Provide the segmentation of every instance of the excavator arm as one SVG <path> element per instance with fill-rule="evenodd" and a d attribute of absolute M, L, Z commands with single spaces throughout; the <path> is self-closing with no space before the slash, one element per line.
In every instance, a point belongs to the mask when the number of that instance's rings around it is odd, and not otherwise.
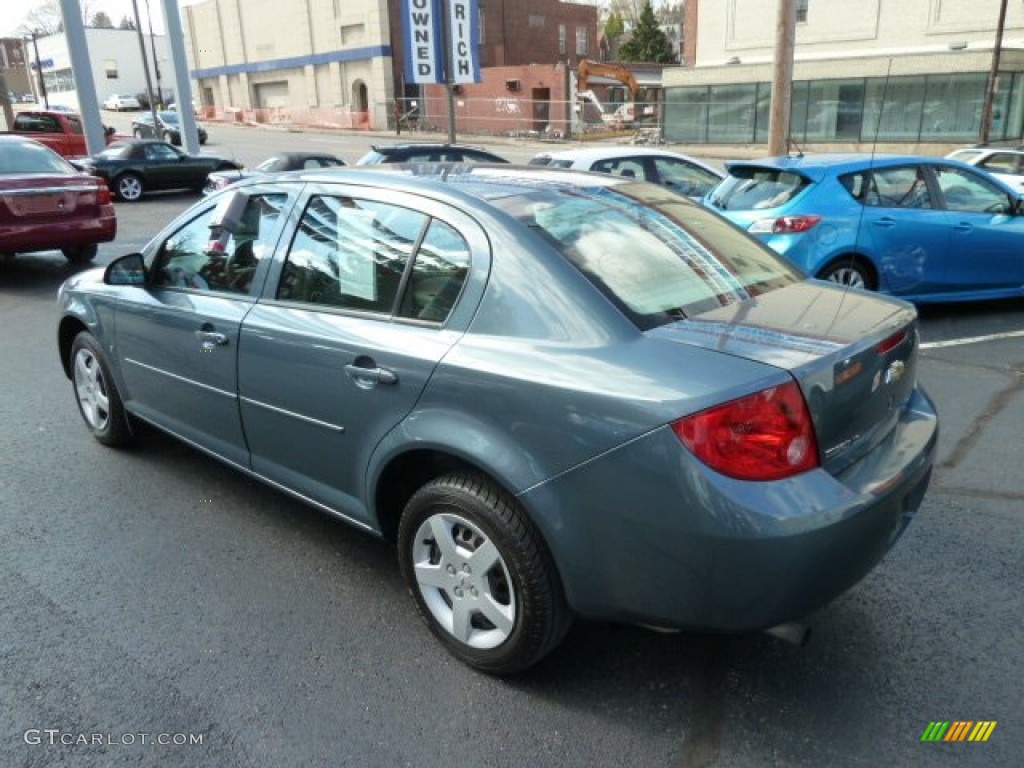
<path fill-rule="evenodd" d="M 589 78 L 593 76 L 605 77 L 617 80 L 628 87 L 630 94 L 630 100 L 636 102 L 639 89 L 638 82 L 630 69 L 618 64 L 581 60 L 578 65 L 577 80 L 577 87 L 579 91 L 585 91 L 589 89 Z"/>

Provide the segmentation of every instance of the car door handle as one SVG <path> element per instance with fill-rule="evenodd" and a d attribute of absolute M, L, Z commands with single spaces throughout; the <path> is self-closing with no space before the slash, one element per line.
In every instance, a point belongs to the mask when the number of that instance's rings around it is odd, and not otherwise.
<path fill-rule="evenodd" d="M 883 217 L 873 220 L 872 223 L 876 226 L 888 228 L 895 225 L 895 220 L 889 217 Z"/>
<path fill-rule="evenodd" d="M 967 222 L 961 222 L 953 226 L 955 231 L 964 232 L 968 232 L 973 230 L 973 226 Z"/>
<path fill-rule="evenodd" d="M 195 332 L 196 337 L 201 341 L 206 348 L 211 348 L 215 345 L 220 346 L 224 346 L 228 344 L 229 340 L 226 334 L 210 330 L 200 329 Z"/>
<path fill-rule="evenodd" d="M 355 380 L 356 384 L 360 386 L 371 386 L 375 384 L 385 384 L 392 385 L 398 383 L 398 376 L 392 371 L 388 369 L 379 367 L 366 367 L 355 364 L 346 364 L 345 369 L 346 373 Z"/>

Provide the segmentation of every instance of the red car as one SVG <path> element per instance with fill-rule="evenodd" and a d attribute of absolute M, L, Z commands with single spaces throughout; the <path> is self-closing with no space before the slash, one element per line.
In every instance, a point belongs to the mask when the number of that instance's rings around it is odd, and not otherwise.
<path fill-rule="evenodd" d="M 0 252 L 9 253 L 60 250 L 72 265 L 90 262 L 97 255 L 97 243 L 112 241 L 116 234 L 116 216 L 109 189 L 103 179 L 81 173 L 51 149 L 29 138 L 9 134 L 0 136 Z"/>

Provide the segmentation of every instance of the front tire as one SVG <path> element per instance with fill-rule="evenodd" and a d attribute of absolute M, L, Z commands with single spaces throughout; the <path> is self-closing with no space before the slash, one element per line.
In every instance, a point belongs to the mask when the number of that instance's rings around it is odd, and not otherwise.
<path fill-rule="evenodd" d="M 62 253 L 68 262 L 73 265 L 84 265 L 94 260 L 98 252 L 98 244 L 88 244 L 82 246 L 66 248 L 62 249 Z"/>
<path fill-rule="evenodd" d="M 481 671 L 500 675 L 516 673 L 534 664 L 555 647 L 569 626 L 570 616 L 557 573 L 541 535 L 513 498 L 480 475 L 459 473 L 439 477 L 418 490 L 407 503 L 399 525 L 398 545 L 401 570 L 421 614 L 436 637 L 460 660 Z"/>
<path fill-rule="evenodd" d="M 127 202 L 137 202 L 142 196 L 144 192 L 144 185 L 141 178 L 137 174 L 131 173 L 125 173 L 115 179 L 115 191 L 119 198 Z"/>
<path fill-rule="evenodd" d="M 132 436 L 120 395 L 110 373 L 99 344 L 89 332 L 81 331 L 74 339 L 70 353 L 70 368 L 73 387 L 79 410 L 89 430 L 98 441 L 109 446 L 121 446 L 131 442 Z"/>

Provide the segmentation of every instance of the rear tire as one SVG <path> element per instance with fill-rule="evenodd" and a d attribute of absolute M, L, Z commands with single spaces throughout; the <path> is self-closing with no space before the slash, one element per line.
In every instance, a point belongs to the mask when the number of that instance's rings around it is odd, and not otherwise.
<path fill-rule="evenodd" d="M 499 675 L 512 674 L 533 665 L 554 648 L 567 631 L 571 618 L 556 569 L 541 535 L 515 500 L 487 479 L 472 473 L 455 473 L 437 478 L 418 490 L 407 503 L 399 525 L 398 548 L 401 570 L 422 616 L 435 636 L 461 661 L 481 671 Z"/>
<path fill-rule="evenodd" d="M 142 196 L 144 192 L 144 185 L 141 178 L 136 173 L 125 173 L 115 178 L 115 191 L 119 198 L 127 202 L 137 202 Z"/>
<path fill-rule="evenodd" d="M 70 352 L 70 371 L 77 404 L 88 429 L 99 442 L 112 447 L 126 445 L 132 441 L 132 435 L 120 396 L 105 360 L 103 351 L 94 337 L 87 331 L 81 331 L 74 339 Z"/>
<path fill-rule="evenodd" d="M 89 244 L 76 247 L 62 249 L 62 253 L 68 262 L 73 265 L 81 265 L 86 264 L 94 260 L 98 252 L 98 244 Z"/>

